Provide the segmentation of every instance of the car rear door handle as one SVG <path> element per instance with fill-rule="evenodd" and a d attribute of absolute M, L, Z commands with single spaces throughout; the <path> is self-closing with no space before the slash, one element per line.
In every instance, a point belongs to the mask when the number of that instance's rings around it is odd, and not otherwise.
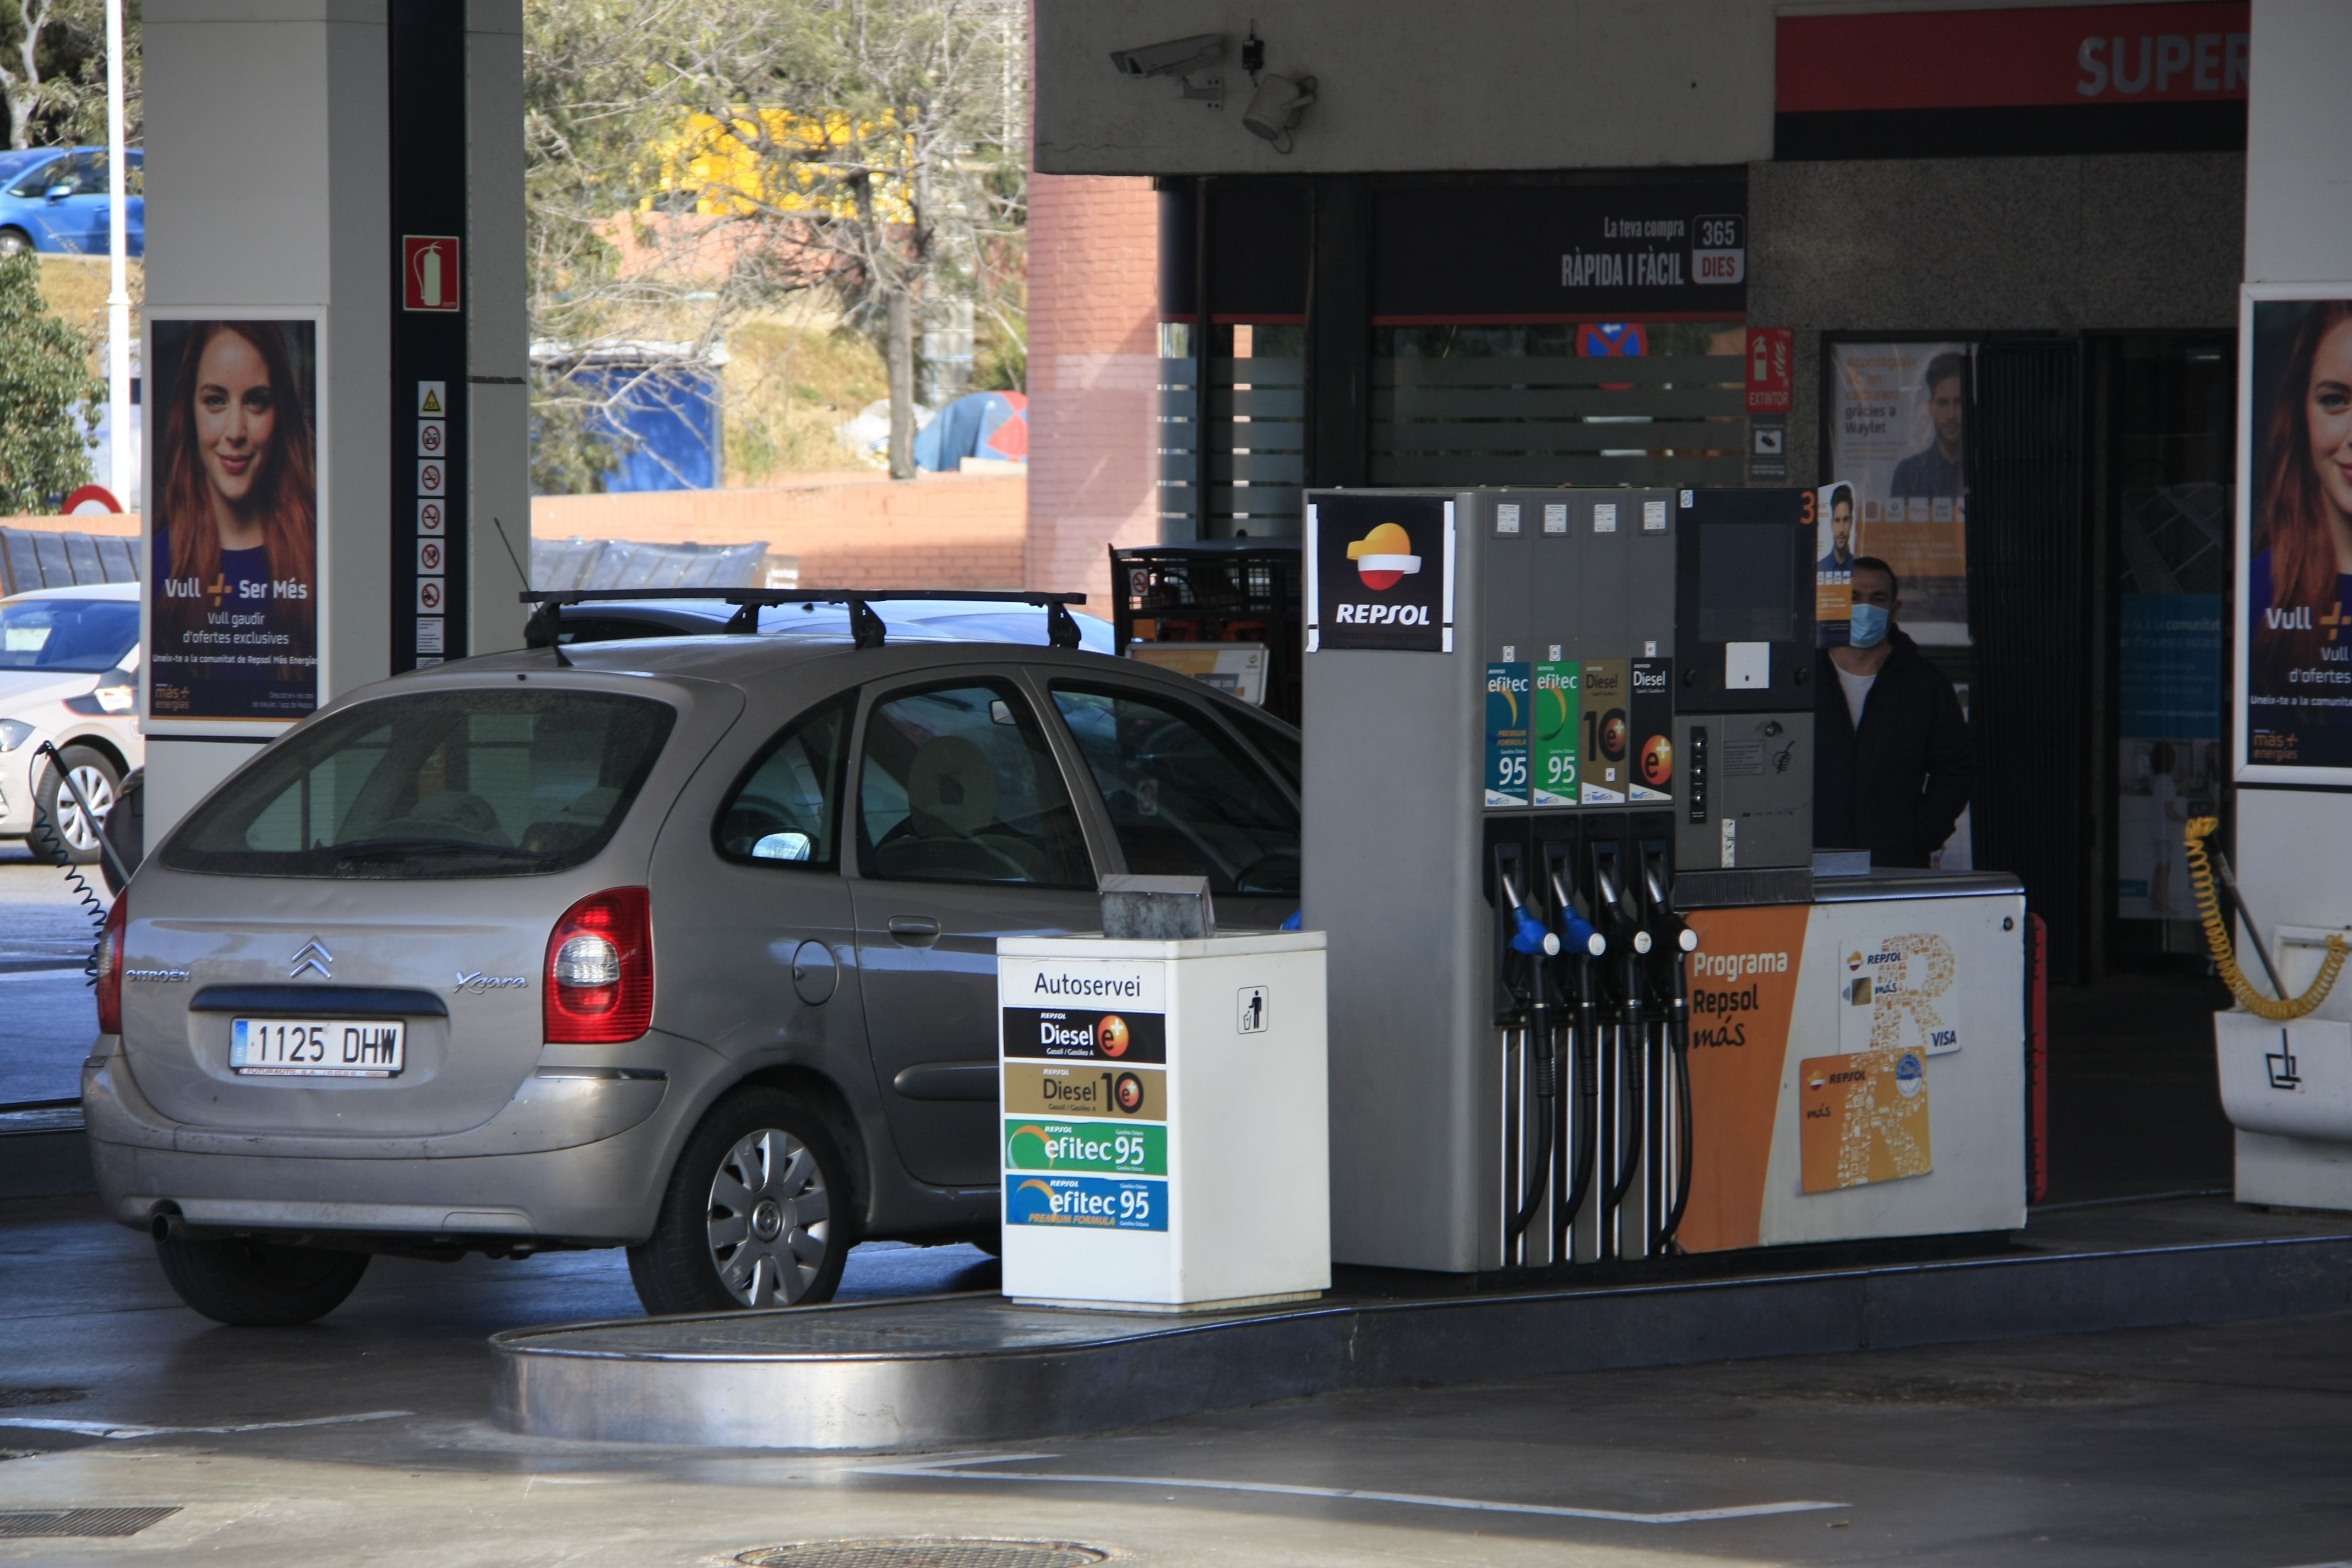
<path fill-rule="evenodd" d="M 895 916 L 887 919 L 887 930 L 902 944 L 913 946 L 928 946 L 937 939 L 940 928 L 938 921 L 929 917 Z"/>

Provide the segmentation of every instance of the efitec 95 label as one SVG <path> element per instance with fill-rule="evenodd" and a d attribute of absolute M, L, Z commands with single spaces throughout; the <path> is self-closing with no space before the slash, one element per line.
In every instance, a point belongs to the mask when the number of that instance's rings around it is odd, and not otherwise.
<path fill-rule="evenodd" d="M 1092 1172 L 1159 1176 L 1167 1174 L 1166 1128 L 1158 1124 L 1126 1124 L 1100 1121 L 1074 1122 L 1013 1118 L 1004 1122 L 1004 1160 L 1008 1171 Z"/>
<path fill-rule="evenodd" d="M 1159 1231 L 1168 1229 L 1167 1182 L 1094 1176 L 1030 1176 L 1006 1180 L 1005 1224 Z"/>
<path fill-rule="evenodd" d="M 1165 1063 L 1165 1015 L 1155 1013 L 1008 1007 L 1002 1009 L 1001 1047 L 1004 1058 Z"/>

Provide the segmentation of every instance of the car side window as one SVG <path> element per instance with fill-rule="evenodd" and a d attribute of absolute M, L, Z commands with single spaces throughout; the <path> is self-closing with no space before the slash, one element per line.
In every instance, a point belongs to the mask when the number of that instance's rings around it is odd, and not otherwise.
<path fill-rule="evenodd" d="M 715 828 L 716 848 L 724 858 L 748 864 L 833 871 L 837 866 L 838 806 L 855 693 L 835 699 L 789 723 L 754 759 L 722 805 Z"/>
<path fill-rule="evenodd" d="M 1299 814 L 1270 777 L 1202 717 L 1181 704 L 1133 691 L 1056 684 L 1053 695 L 1103 798 L 1131 873 L 1205 876 L 1215 894 L 1293 898 L 1299 890 Z"/>
<path fill-rule="evenodd" d="M 973 683 L 894 696 L 876 703 L 866 724 L 859 786 L 863 868 L 868 876 L 899 879 L 1089 888 L 1096 884 L 1083 836 L 1052 752 L 1025 700 L 1009 686 Z"/>
<path fill-rule="evenodd" d="M 68 163 L 67 159 L 52 159 L 42 162 L 24 175 L 7 190 L 9 195 L 23 198 L 34 198 L 41 196 L 50 188 L 60 182 L 61 173 Z"/>

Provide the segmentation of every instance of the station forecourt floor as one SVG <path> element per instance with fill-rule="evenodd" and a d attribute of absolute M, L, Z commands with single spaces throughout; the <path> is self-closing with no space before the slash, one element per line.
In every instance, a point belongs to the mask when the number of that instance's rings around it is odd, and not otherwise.
<path fill-rule="evenodd" d="M 515 1436 L 490 1422 L 488 1333 L 527 1324 L 635 1315 L 638 1307 L 617 1253 L 437 1264 L 379 1258 L 352 1301 L 322 1322 L 292 1331 L 221 1329 L 177 1304 L 142 1237 L 106 1223 L 89 1196 L 0 1200 L 0 1563 L 152 1563 L 706 1564 L 796 1542 L 952 1537 L 1077 1542 L 1137 1563 L 2224 1563 L 2269 1568 L 2352 1563 L 2352 1488 L 2345 1485 L 2344 1433 L 2352 1430 L 2352 1314 L 1551 1377 L 1459 1387 L 1327 1395 L 1092 1435 L 945 1455 L 811 1455 L 579 1443 Z M 53 869 L 0 865 L 0 1068 L 40 1087 L 87 1044 L 75 909 Z M 2177 1159 L 2071 1178 L 2091 1198 L 2211 1184 L 2216 1141 L 2191 1092 L 2139 1089 L 2112 1052 L 2104 1068 Z M 851 1258 L 845 1299 L 993 1289 L 995 1266 L 973 1248 L 867 1245 Z M 171 1510 L 129 1536 L 15 1535 L 80 1508 Z M 2224 1203 L 2208 1196 L 2135 1209 L 2153 1227 Z M 2094 1009 L 2126 1050 L 2130 1007 Z M 2116 1110 L 2114 1088 L 2085 1080 L 2080 1102 Z M 2193 1054 L 2173 1048 L 2166 1072 L 2193 1087 Z"/>

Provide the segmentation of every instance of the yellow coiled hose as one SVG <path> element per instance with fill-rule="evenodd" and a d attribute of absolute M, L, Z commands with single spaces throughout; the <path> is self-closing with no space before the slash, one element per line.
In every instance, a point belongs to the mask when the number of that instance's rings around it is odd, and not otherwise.
<path fill-rule="evenodd" d="M 2259 994 L 2239 967 L 2203 841 L 2219 829 L 2219 818 L 2205 816 L 2188 822 L 2184 841 L 2199 913 L 2216 966 L 2236 999 L 2249 1012 L 2268 1021 L 2287 1021 L 2309 1015 L 2326 999 L 2352 952 L 2341 935 L 2331 933 L 2326 941 L 2326 955 L 2313 984 L 2299 997 L 2273 999 Z"/>

